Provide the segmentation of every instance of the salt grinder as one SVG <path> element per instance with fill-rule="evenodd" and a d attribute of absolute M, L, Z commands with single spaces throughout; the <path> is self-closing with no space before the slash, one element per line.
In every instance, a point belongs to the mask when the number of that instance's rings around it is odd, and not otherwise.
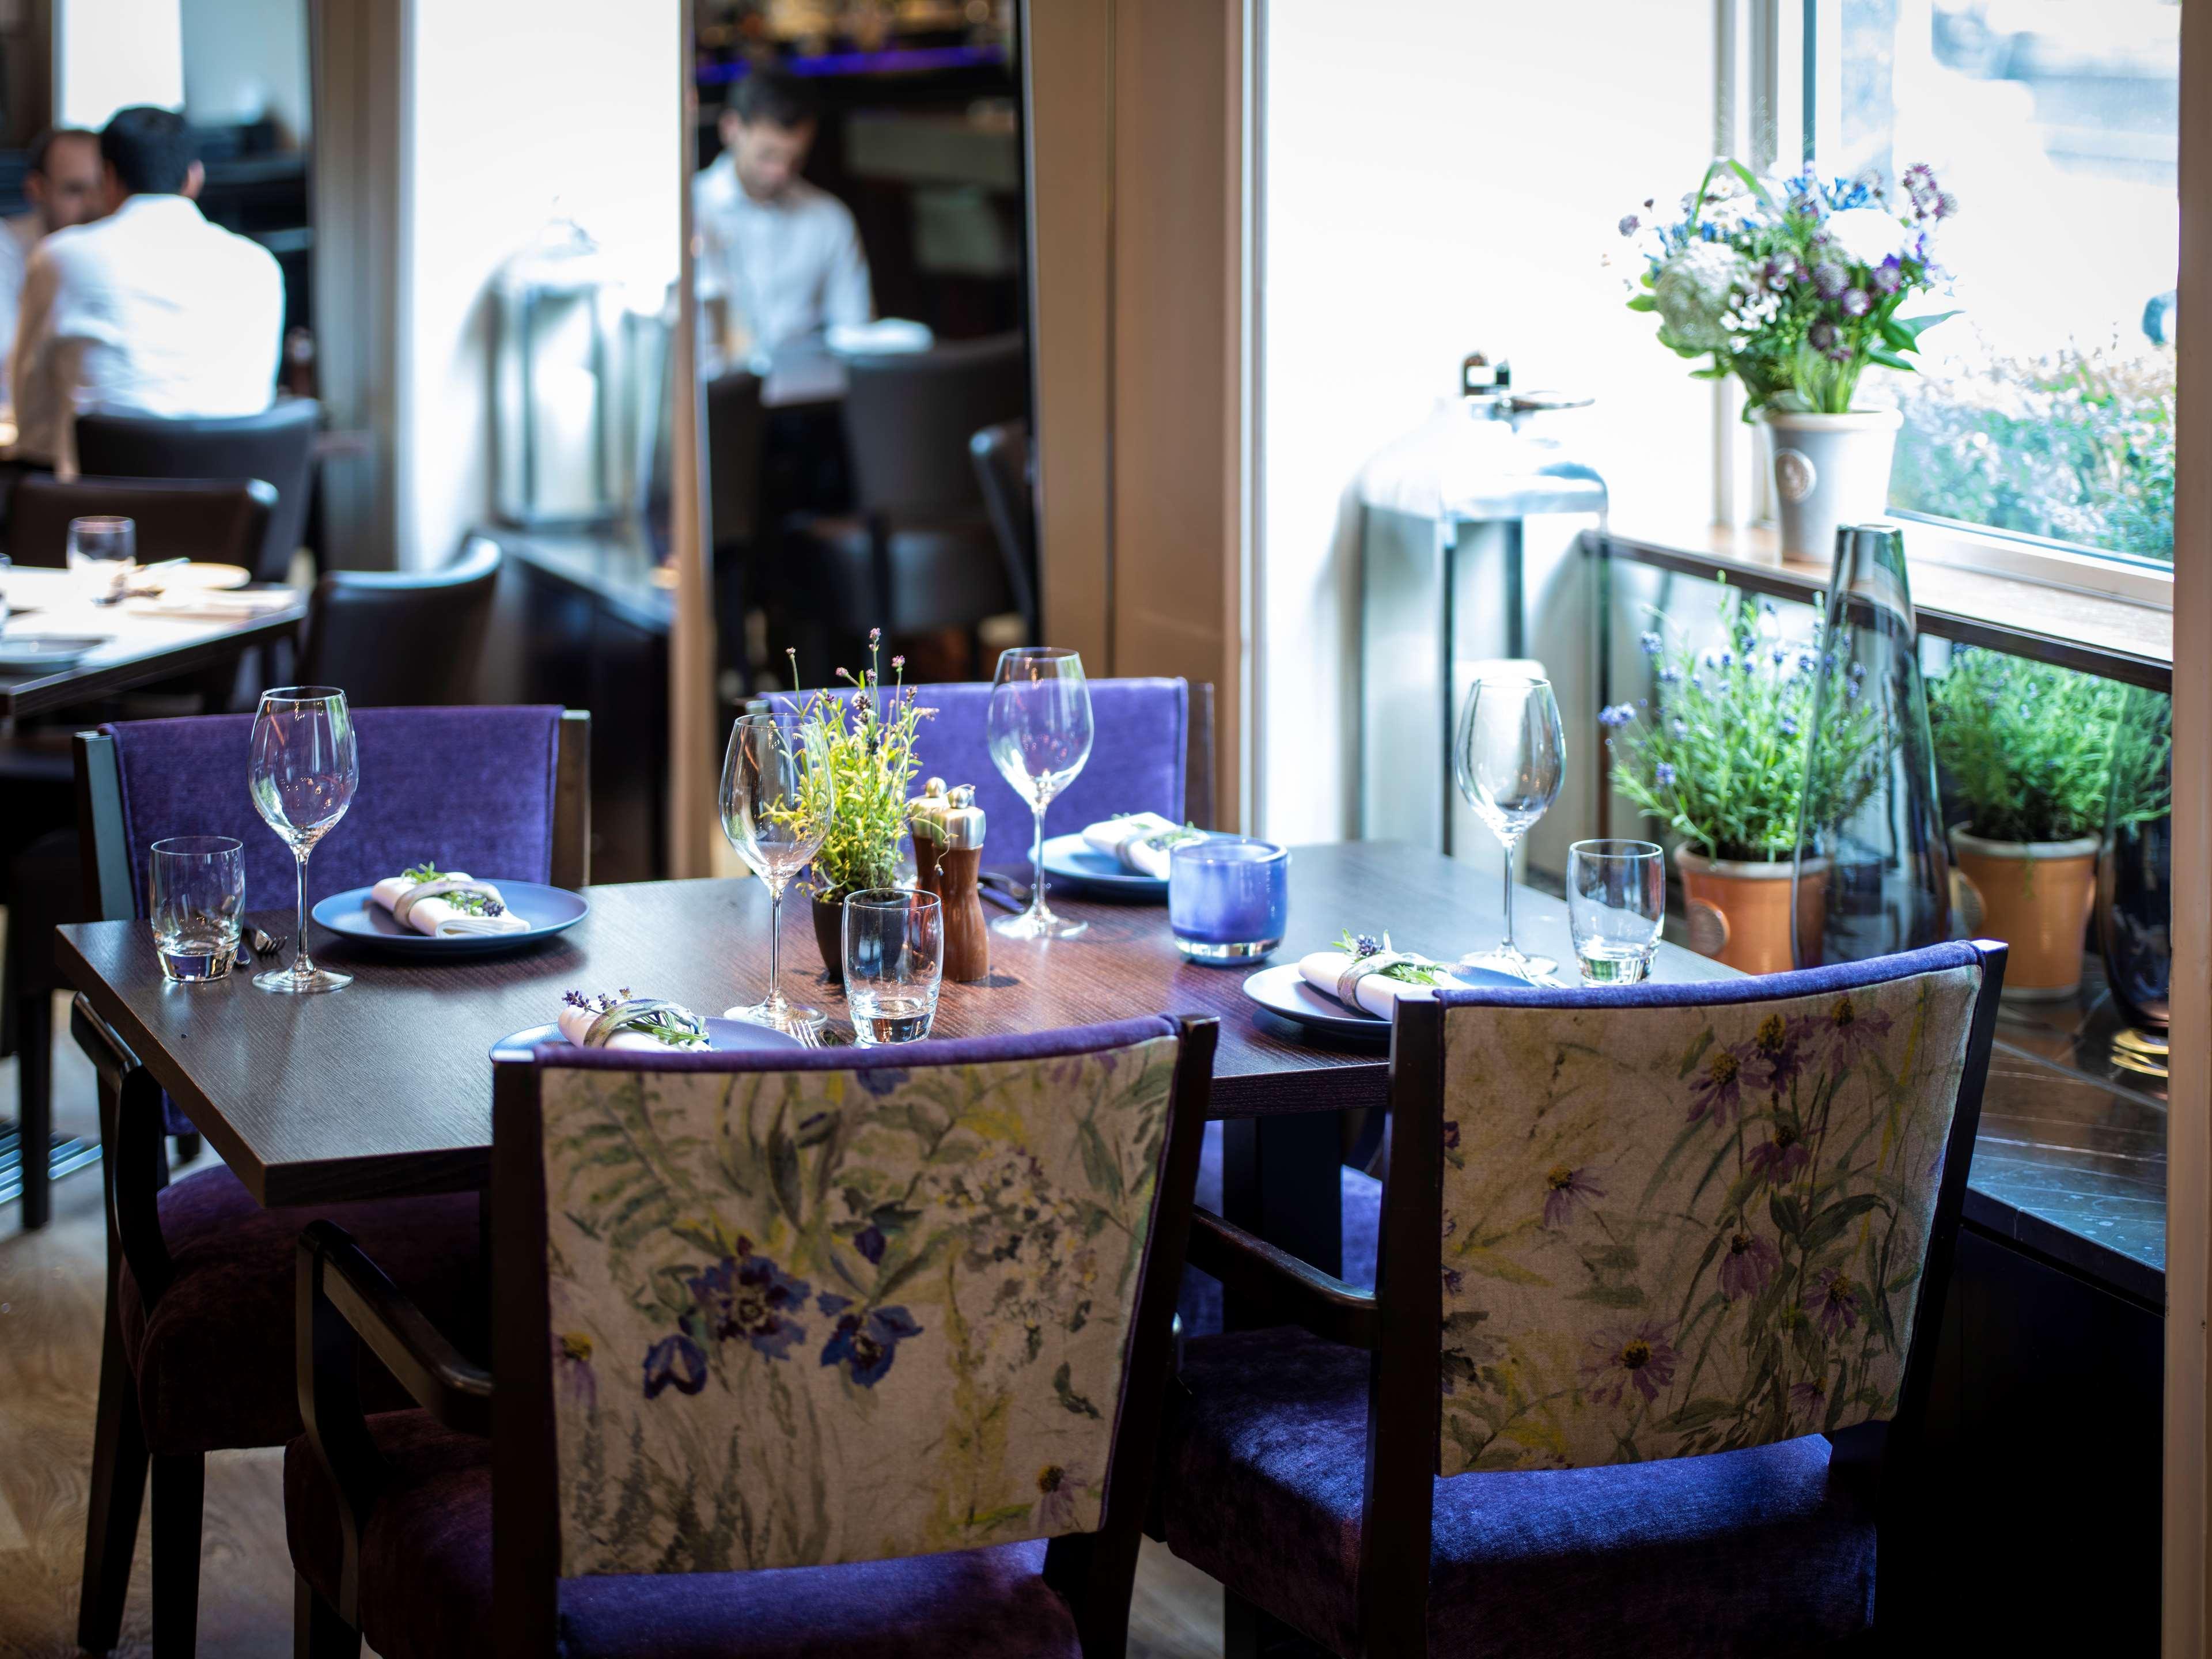
<path fill-rule="evenodd" d="M 943 978 L 954 982 L 975 983 L 989 978 L 988 932 L 978 880 L 986 829 L 985 812 L 975 805 L 973 786 L 959 786 L 950 790 L 942 819 L 943 836 L 937 870 L 945 942 Z"/>
<path fill-rule="evenodd" d="M 932 777 L 926 783 L 924 793 L 908 803 L 908 814 L 916 869 L 916 885 L 920 890 L 941 896 L 939 887 L 939 863 L 945 849 L 945 817 L 948 806 L 944 780 Z"/>

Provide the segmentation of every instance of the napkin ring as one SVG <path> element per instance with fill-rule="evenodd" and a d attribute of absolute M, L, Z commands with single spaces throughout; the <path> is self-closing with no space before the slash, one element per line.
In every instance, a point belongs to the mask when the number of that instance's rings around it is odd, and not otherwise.
<path fill-rule="evenodd" d="M 1357 1012 L 1361 1006 L 1357 996 L 1357 984 L 1364 978 L 1402 963 L 1417 960 L 1409 954 L 1386 951 L 1356 958 L 1338 975 L 1336 993 L 1339 1000 Z"/>
<path fill-rule="evenodd" d="M 580 1047 L 602 1048 L 623 1030 L 645 1025 L 659 1014 L 679 1017 L 671 1023 L 688 1025 L 697 1037 L 705 1037 L 704 1023 L 696 1015 L 667 1000 L 657 999 L 634 999 L 619 1002 L 598 1015 L 584 1035 Z"/>
<path fill-rule="evenodd" d="M 478 892 L 496 901 L 501 897 L 495 884 L 471 878 L 441 878 L 416 884 L 399 895 L 393 905 L 394 921 L 403 927 L 408 925 L 412 910 L 416 904 L 431 898 L 454 892 Z"/>

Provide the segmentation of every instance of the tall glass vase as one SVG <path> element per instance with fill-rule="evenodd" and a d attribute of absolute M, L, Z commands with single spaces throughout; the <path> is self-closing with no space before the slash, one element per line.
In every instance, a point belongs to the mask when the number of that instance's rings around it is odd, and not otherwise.
<path fill-rule="evenodd" d="M 2112 1038 L 2112 1061 L 2123 1069 L 2160 1079 L 2166 1078 L 2172 951 L 2171 700 L 2160 693 L 2130 686 L 2125 693 L 2115 726 L 2105 842 L 2099 861 L 2094 920 L 2108 989 L 2125 1027 Z"/>

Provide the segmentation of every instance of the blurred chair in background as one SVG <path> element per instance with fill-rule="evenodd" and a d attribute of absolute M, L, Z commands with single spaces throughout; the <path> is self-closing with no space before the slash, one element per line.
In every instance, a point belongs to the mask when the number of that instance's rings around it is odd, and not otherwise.
<path fill-rule="evenodd" d="M 1037 537 L 1033 488 L 1033 465 L 1027 420 L 1001 422 L 975 432 L 969 440 L 969 453 L 1005 567 L 1008 584 L 1024 622 L 1025 640 L 1033 644 L 1042 641 L 1037 585 Z"/>
<path fill-rule="evenodd" d="M 471 700 L 493 606 L 501 560 L 499 547 L 485 538 L 471 537 L 444 569 L 426 573 L 331 572 L 322 576 L 310 600 L 301 655 L 301 684 L 342 686 L 355 708 L 459 704 Z"/>
<path fill-rule="evenodd" d="M 279 505 L 276 489 L 256 477 L 236 480 L 174 479 L 83 476 L 68 482 L 37 473 L 21 479 L 14 492 L 8 526 L 7 551 L 16 563 L 58 568 L 64 566 L 69 523 L 78 517 L 111 515 L 130 518 L 136 526 L 136 558 L 141 565 L 175 557 L 254 568 Z"/>
<path fill-rule="evenodd" d="M 283 581 L 304 536 L 312 497 L 320 405 L 313 400 L 284 398 L 260 415 L 223 418 L 167 419 L 99 415 L 79 416 L 76 424 L 77 459 L 82 473 L 111 477 L 185 479 L 261 479 L 273 487 L 277 495 L 258 557 L 245 562 L 258 581 Z"/>
<path fill-rule="evenodd" d="M 707 386 L 706 396 L 708 515 L 714 583 L 721 672 L 738 674 L 741 692 L 750 692 L 756 665 L 748 644 L 747 616 L 763 599 L 761 576 L 763 480 L 768 416 L 762 402 L 762 378 L 748 371 L 739 370 L 720 376 Z"/>

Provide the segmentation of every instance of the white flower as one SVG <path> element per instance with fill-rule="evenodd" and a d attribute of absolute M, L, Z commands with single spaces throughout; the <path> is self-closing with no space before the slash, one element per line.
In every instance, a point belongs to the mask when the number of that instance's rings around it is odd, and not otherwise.
<path fill-rule="evenodd" d="M 1824 228 L 1837 248 L 1856 264 L 1873 267 L 1901 252 L 1905 228 L 1901 220 L 1884 210 L 1874 207 L 1857 207 L 1838 212 L 1828 219 Z"/>
<path fill-rule="evenodd" d="M 1730 248 L 1718 243 L 1694 243 L 1670 259 L 1656 276 L 1653 293 L 1657 310 L 1673 343 L 1696 349 L 1723 348 L 1730 339 L 1726 320 L 1735 290 L 1748 275 L 1743 262 Z"/>

